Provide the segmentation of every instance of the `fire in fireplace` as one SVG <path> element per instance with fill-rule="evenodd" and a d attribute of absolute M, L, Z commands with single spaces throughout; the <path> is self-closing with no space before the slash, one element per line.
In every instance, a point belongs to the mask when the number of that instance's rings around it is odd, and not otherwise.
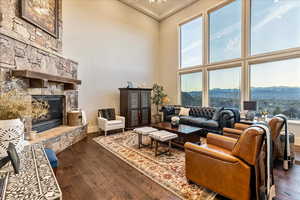
<path fill-rule="evenodd" d="M 47 116 L 41 117 L 42 118 L 32 120 L 32 130 L 34 130 L 38 132 L 40 132 L 54 128 L 63 124 L 64 102 L 64 98 L 66 98 L 62 95 L 32 95 L 32 98 L 39 100 L 45 101 L 47 102 L 49 106 L 49 110 Z"/>

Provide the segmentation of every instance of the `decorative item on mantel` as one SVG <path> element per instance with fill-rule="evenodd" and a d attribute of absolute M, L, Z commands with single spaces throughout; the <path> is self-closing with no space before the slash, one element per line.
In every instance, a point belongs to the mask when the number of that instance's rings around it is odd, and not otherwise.
<path fill-rule="evenodd" d="M 58 0 L 44 0 L 40 1 L 28 0 L 21 0 L 21 17 L 29 22 L 42 29 L 43 30 L 56 38 L 58 38 L 58 25 L 59 21 L 58 16 L 59 10 L 59 6 Z"/>
<path fill-rule="evenodd" d="M 153 96 L 151 97 L 152 101 L 152 102 L 156 107 L 156 114 L 153 115 L 154 119 L 154 123 L 158 123 L 161 122 L 162 115 L 159 112 L 159 107 L 165 103 L 168 103 L 169 100 L 168 99 L 166 94 L 165 94 L 163 86 L 161 86 L 156 83 L 153 86 Z"/>
<path fill-rule="evenodd" d="M 47 103 L 40 101 L 31 100 L 30 96 L 26 94 L 26 92 L 16 87 L 16 80 L 12 78 L 11 83 L 11 88 L 7 89 L 3 88 L 4 83 L 0 82 L 0 158 L 7 156 L 7 150 L 9 143 L 13 143 L 16 147 L 17 152 L 20 153 L 23 149 L 25 143 L 24 138 L 24 124 L 23 122 L 25 118 L 39 118 L 45 116 L 48 112 L 49 105 Z"/>

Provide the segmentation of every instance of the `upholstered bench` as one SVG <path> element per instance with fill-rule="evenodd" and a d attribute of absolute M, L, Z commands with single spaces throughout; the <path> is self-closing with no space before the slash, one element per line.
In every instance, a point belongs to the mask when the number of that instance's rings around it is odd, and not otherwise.
<path fill-rule="evenodd" d="M 151 147 L 154 140 L 155 144 L 155 156 L 156 156 L 167 153 L 169 154 L 167 155 L 171 155 L 171 141 L 176 138 L 178 137 L 178 135 L 167 131 L 162 130 L 160 131 L 153 132 L 149 135 L 151 139 Z M 167 151 L 162 152 L 158 152 L 158 143 L 162 143 L 164 142 L 168 142 L 168 147 Z"/>
<path fill-rule="evenodd" d="M 58 161 L 57 157 L 55 153 L 52 149 L 46 148 L 45 147 L 45 152 L 52 168 L 55 174 L 56 174 L 56 173 L 58 166 Z"/>
<path fill-rule="evenodd" d="M 135 134 L 136 133 L 138 136 L 138 148 L 144 147 L 149 145 L 144 145 L 142 141 L 143 136 L 147 136 L 153 132 L 155 132 L 159 130 L 151 127 L 142 127 L 140 128 L 136 128 L 133 130 Z"/>

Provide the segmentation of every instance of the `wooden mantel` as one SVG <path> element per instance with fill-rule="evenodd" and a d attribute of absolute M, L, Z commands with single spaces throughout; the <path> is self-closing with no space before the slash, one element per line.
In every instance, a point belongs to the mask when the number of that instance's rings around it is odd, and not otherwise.
<path fill-rule="evenodd" d="M 74 79 L 50 74 L 44 73 L 28 70 L 12 70 L 12 75 L 15 77 L 20 78 L 29 79 L 31 88 L 47 88 L 48 86 L 48 82 L 52 82 L 64 84 L 64 89 L 67 90 L 72 90 L 76 89 L 76 86 L 81 84 L 81 80 Z"/>

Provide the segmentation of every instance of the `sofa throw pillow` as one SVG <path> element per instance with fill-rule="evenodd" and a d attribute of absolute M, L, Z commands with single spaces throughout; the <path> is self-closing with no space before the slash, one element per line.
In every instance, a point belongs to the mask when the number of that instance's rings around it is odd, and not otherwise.
<path fill-rule="evenodd" d="M 186 108 L 182 107 L 180 109 L 179 116 L 189 116 L 189 114 L 190 108 Z"/>
<path fill-rule="evenodd" d="M 219 121 L 222 109 L 223 111 L 224 109 L 224 107 L 220 107 L 222 108 L 217 108 L 215 112 L 214 113 L 213 118 L 212 116 L 212 120 Z"/>

